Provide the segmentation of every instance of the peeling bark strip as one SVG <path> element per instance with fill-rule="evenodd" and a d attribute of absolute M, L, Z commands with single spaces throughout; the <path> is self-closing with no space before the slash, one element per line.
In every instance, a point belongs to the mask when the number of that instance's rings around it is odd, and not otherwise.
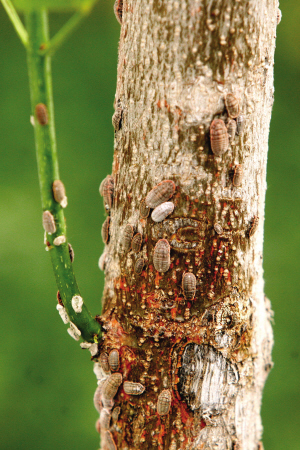
<path fill-rule="evenodd" d="M 119 352 L 119 372 L 125 380 L 145 386 L 145 391 L 139 396 L 128 396 L 122 386 L 115 391 L 110 403 L 121 410 L 116 424 L 104 431 L 118 450 L 151 449 L 230 449 L 257 450 L 262 432 L 260 410 L 262 390 L 271 365 L 272 330 L 270 325 L 271 309 L 263 292 L 262 249 L 268 136 L 273 98 L 273 64 L 278 0 L 124 0 L 123 4 L 116 100 L 122 103 L 122 128 L 115 131 L 115 148 L 113 168 L 114 196 L 110 213 L 110 240 L 106 247 L 107 257 L 102 321 L 105 334 L 99 350 L 108 354 L 114 349 Z M 140 209 L 146 198 L 152 214 L 156 204 L 148 203 L 149 192 L 166 180 L 174 184 L 174 212 L 158 223 Z M 237 136 L 232 131 L 228 142 L 225 126 L 226 151 L 213 154 L 210 142 L 210 128 L 214 119 L 225 125 L 234 120 L 237 126 Z M 156 271 L 153 262 L 158 241 L 169 243 L 166 271 Z M 158 414 L 157 407 L 161 393 L 170 395 L 165 415 Z M 193 274 L 195 280 L 189 296 L 182 280 L 185 273 Z M 130 243 L 135 233 L 140 233 L 142 240 L 138 253 L 134 253 Z M 238 178 L 237 167 L 242 167 L 243 181 Z"/>

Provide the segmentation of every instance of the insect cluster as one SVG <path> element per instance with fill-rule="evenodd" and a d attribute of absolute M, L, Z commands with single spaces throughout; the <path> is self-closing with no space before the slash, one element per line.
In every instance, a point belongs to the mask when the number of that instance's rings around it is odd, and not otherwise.
<path fill-rule="evenodd" d="M 120 369 L 122 366 L 118 349 L 112 349 L 109 353 L 101 352 L 97 363 L 95 363 L 94 370 L 98 380 L 98 386 L 94 395 L 94 405 L 100 416 L 96 423 L 96 428 L 102 439 L 109 449 L 116 447 L 111 430 L 112 431 L 118 421 L 121 410 L 120 406 L 115 406 L 115 398 L 120 390 L 129 396 L 137 396 L 142 395 L 145 391 L 145 386 L 141 383 L 128 380 L 124 380 Z M 162 416 L 168 414 L 171 406 L 171 389 L 163 389 L 158 397 L 156 408 L 157 413 Z"/>

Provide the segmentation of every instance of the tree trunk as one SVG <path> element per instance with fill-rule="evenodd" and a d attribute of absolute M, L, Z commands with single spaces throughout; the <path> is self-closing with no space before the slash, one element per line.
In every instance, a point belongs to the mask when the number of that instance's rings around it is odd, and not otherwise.
<path fill-rule="evenodd" d="M 113 400 L 103 401 L 103 390 L 107 388 L 108 374 L 96 363 L 104 408 L 110 416 L 119 405 L 121 413 L 114 422 L 101 422 L 102 448 L 132 449 L 229 449 L 258 450 L 262 433 L 260 410 L 263 386 L 271 366 L 272 333 L 270 304 L 264 295 L 262 260 L 266 168 L 269 126 L 273 101 L 273 66 L 278 4 L 277 0 L 125 0 L 123 5 L 116 100 L 116 106 L 123 108 L 120 130 L 116 130 L 113 168 L 114 198 L 110 214 L 110 239 L 105 249 L 105 285 L 101 320 L 105 331 L 101 353 L 117 349 L 120 355 L 120 372 L 125 380 L 141 383 L 146 389 L 141 395 L 128 395 L 122 384 Z M 164 180 L 172 180 L 176 187 L 173 197 L 174 211 L 160 223 L 141 216 L 140 206 L 147 193 Z M 210 125 L 215 118 L 229 123 L 229 115 L 236 116 L 225 102 L 227 93 L 233 93 L 239 104 L 238 135 L 232 136 L 228 149 L 220 152 L 210 146 Z M 153 261 L 154 247 L 161 238 L 170 243 L 170 268 L 164 272 L 155 270 Z M 134 234 L 141 233 L 143 240 L 140 252 L 128 251 L 125 226 L 132 225 Z M 184 273 L 193 273 L 196 279 L 196 294 L 186 292 L 182 282 Z M 136 260 L 145 259 L 144 270 L 139 274 L 134 271 Z M 237 179 L 238 171 L 243 172 L 243 179 Z"/>

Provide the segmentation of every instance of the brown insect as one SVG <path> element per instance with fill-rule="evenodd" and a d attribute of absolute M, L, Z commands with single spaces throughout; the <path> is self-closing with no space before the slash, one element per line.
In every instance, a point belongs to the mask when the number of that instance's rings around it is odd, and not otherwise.
<path fill-rule="evenodd" d="M 214 229 L 217 234 L 221 234 L 223 233 L 223 229 L 221 225 L 219 223 L 215 223 L 214 225 Z"/>
<path fill-rule="evenodd" d="M 230 117 L 233 119 L 238 117 L 240 111 L 239 102 L 239 101 L 236 96 L 232 93 L 228 93 L 225 98 L 225 105 L 227 109 L 229 117 Z"/>
<path fill-rule="evenodd" d="M 35 106 L 35 114 L 39 124 L 43 126 L 47 125 L 48 123 L 48 112 L 46 104 L 40 103 Z"/>
<path fill-rule="evenodd" d="M 145 390 L 145 386 L 144 386 L 140 383 L 132 382 L 128 381 L 124 381 L 123 386 L 124 391 L 126 394 L 133 395 L 141 395 Z"/>
<path fill-rule="evenodd" d="M 109 354 L 108 360 L 110 368 L 113 371 L 117 371 L 119 368 L 119 354 L 118 350 L 114 349 Z"/>
<path fill-rule="evenodd" d="M 232 144 L 234 140 L 236 132 L 237 124 L 236 126 L 236 121 L 230 118 L 227 124 L 227 131 L 229 139 L 229 142 Z"/>
<path fill-rule="evenodd" d="M 228 147 L 228 135 L 224 121 L 220 119 L 216 119 L 211 123 L 210 130 L 210 139 L 212 152 L 217 156 L 220 156 L 227 151 Z"/>
<path fill-rule="evenodd" d="M 73 262 L 75 257 L 74 251 L 71 244 L 69 242 L 68 244 L 68 249 L 71 262 Z"/>
<path fill-rule="evenodd" d="M 150 212 L 150 208 L 146 206 L 145 201 L 145 199 L 143 199 L 140 205 L 140 214 L 142 218 L 146 218 L 148 217 Z"/>
<path fill-rule="evenodd" d="M 110 371 L 108 359 L 108 354 L 106 352 L 102 352 L 100 355 L 99 360 L 100 365 L 103 370 L 105 373 L 109 373 Z"/>
<path fill-rule="evenodd" d="M 254 216 L 253 220 L 252 221 L 251 227 L 249 231 L 249 237 L 253 236 L 256 231 L 258 227 L 259 221 L 259 216 Z"/>
<path fill-rule="evenodd" d="M 112 176 L 111 175 L 107 175 L 107 177 L 101 182 L 99 190 L 101 196 L 102 195 L 103 197 L 104 207 L 107 211 L 111 209 L 113 203 L 114 187 L 114 181 Z"/>
<path fill-rule="evenodd" d="M 243 169 L 242 165 L 238 164 L 240 165 L 236 165 L 234 172 L 233 181 L 233 185 L 237 187 L 240 186 L 241 186 L 243 178 Z"/>
<path fill-rule="evenodd" d="M 102 230 L 101 231 L 102 238 L 104 243 L 107 244 L 109 240 L 109 233 L 110 221 L 110 217 L 107 217 L 102 226 Z"/>
<path fill-rule="evenodd" d="M 153 259 L 153 263 L 156 270 L 160 272 L 165 272 L 169 270 L 170 264 L 170 246 L 167 240 L 163 239 L 160 239 L 155 246 L 154 250 Z"/>
<path fill-rule="evenodd" d="M 174 203 L 172 202 L 165 202 L 161 204 L 154 209 L 151 215 L 152 220 L 156 222 L 160 222 L 162 221 L 169 215 L 173 212 L 174 208 Z"/>
<path fill-rule="evenodd" d="M 98 386 L 95 392 L 93 400 L 94 401 L 94 405 L 97 411 L 100 412 L 102 408 L 101 398 L 102 396 L 102 385 L 98 385 Z"/>
<path fill-rule="evenodd" d="M 125 252 L 128 252 L 130 249 L 134 231 L 133 232 L 133 227 L 129 224 L 128 223 L 125 227 L 123 235 L 123 248 Z"/>
<path fill-rule="evenodd" d="M 243 132 L 245 124 L 244 116 L 240 114 L 237 118 L 236 123 L 237 121 L 237 126 L 236 133 L 237 135 L 241 135 Z"/>
<path fill-rule="evenodd" d="M 157 404 L 157 413 L 160 415 L 166 415 L 169 413 L 171 405 L 171 390 L 169 389 L 165 389 L 159 394 Z"/>
<path fill-rule="evenodd" d="M 102 394 L 103 398 L 107 400 L 110 400 L 114 398 L 118 390 L 118 389 L 122 382 L 122 374 L 120 373 L 113 373 L 106 379 L 103 385 Z"/>
<path fill-rule="evenodd" d="M 105 448 L 108 450 L 117 450 L 116 444 L 115 443 L 111 432 L 107 430 L 105 433 Z"/>
<path fill-rule="evenodd" d="M 112 416 L 112 420 L 115 422 L 119 421 L 118 420 L 119 415 L 121 411 L 121 408 L 118 406 L 114 408 L 111 415 Z"/>
<path fill-rule="evenodd" d="M 131 242 L 131 249 L 132 247 L 133 252 L 138 253 L 140 251 L 143 239 L 141 233 L 137 233 L 133 238 Z"/>
<path fill-rule="evenodd" d="M 56 232 L 56 226 L 54 218 L 54 216 L 48 210 L 43 212 L 43 227 L 45 231 L 49 234 L 52 234 Z"/>
<path fill-rule="evenodd" d="M 115 130 L 115 131 L 119 131 L 120 127 L 121 129 L 121 125 L 123 110 L 121 106 L 117 106 L 117 107 L 112 117 L 112 123 Z M 119 102 L 118 103 L 119 105 Z"/>
<path fill-rule="evenodd" d="M 123 0 L 116 0 L 114 4 L 114 12 L 117 19 L 120 24 L 122 24 L 123 5 Z"/>
<path fill-rule="evenodd" d="M 105 408 L 102 408 L 102 409 L 100 413 L 100 425 L 101 431 L 109 430 L 110 426 L 111 416 L 110 412 Z"/>
<path fill-rule="evenodd" d="M 182 282 L 182 286 L 183 294 L 186 300 L 193 300 L 195 296 L 196 290 L 196 278 L 194 274 L 190 273 L 186 273 L 183 275 Z"/>
<path fill-rule="evenodd" d="M 60 204 L 65 201 L 66 197 L 65 188 L 63 182 L 60 180 L 55 180 L 52 185 L 52 189 L 54 198 L 56 202 Z"/>
<path fill-rule="evenodd" d="M 100 426 L 100 419 L 98 419 L 95 424 L 95 427 L 98 434 L 100 434 L 101 431 Z"/>
<path fill-rule="evenodd" d="M 145 205 L 151 208 L 156 208 L 156 207 L 170 199 L 173 195 L 175 191 L 175 184 L 173 181 L 169 180 L 164 180 L 152 189 L 147 195 L 145 199 Z"/>
<path fill-rule="evenodd" d="M 140 275 L 142 273 L 144 265 L 145 265 L 145 260 L 142 258 L 138 258 L 135 264 L 134 268 L 134 272 L 138 275 Z"/>

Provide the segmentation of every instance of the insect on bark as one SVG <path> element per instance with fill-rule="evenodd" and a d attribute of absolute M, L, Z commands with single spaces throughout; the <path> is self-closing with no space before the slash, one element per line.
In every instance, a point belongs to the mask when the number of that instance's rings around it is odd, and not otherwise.
<path fill-rule="evenodd" d="M 118 106 L 117 107 L 112 117 L 112 123 L 115 130 L 115 131 L 119 131 L 121 127 L 121 125 L 123 110 L 121 106 Z M 118 104 L 119 105 L 119 101 Z"/>
<path fill-rule="evenodd" d="M 240 186 L 241 186 L 243 178 L 243 169 L 242 165 L 238 164 L 240 165 L 236 165 L 234 172 L 233 181 L 233 185 L 237 187 Z"/>
<path fill-rule="evenodd" d="M 114 12 L 117 19 L 120 24 L 122 24 L 123 6 L 123 0 L 116 0 L 114 4 Z"/>
<path fill-rule="evenodd" d="M 107 244 L 109 240 L 109 233 L 110 221 L 110 217 L 107 217 L 102 226 L 102 230 L 101 231 L 102 238 L 104 243 Z"/>
<path fill-rule="evenodd" d="M 109 353 L 108 363 L 109 362 L 110 369 L 113 371 L 117 371 L 119 368 L 119 354 L 118 350 L 114 349 Z"/>
<path fill-rule="evenodd" d="M 109 400 L 114 398 L 118 390 L 118 389 L 122 382 L 122 375 L 119 373 L 113 373 L 106 379 L 103 385 L 102 394 L 105 399 Z"/>
<path fill-rule="evenodd" d="M 156 270 L 160 272 L 165 272 L 169 270 L 170 264 L 170 246 L 167 240 L 163 239 L 160 239 L 155 246 L 154 250 L 153 259 L 153 263 Z"/>
<path fill-rule="evenodd" d="M 40 125 L 44 126 L 48 124 L 48 112 L 46 104 L 40 103 L 35 106 L 35 113 L 37 120 Z"/>
<path fill-rule="evenodd" d="M 241 135 L 243 132 L 245 124 L 245 120 L 243 115 L 241 113 L 237 118 L 236 123 L 237 121 L 237 126 L 236 133 L 237 135 Z"/>
<path fill-rule="evenodd" d="M 150 212 L 150 208 L 145 204 L 145 199 L 143 199 L 140 205 L 140 214 L 142 218 L 146 218 L 148 217 Z"/>
<path fill-rule="evenodd" d="M 156 222 L 160 222 L 162 221 L 173 212 L 175 206 L 173 202 L 165 202 L 161 204 L 154 209 L 151 215 L 152 220 Z"/>
<path fill-rule="evenodd" d="M 130 250 L 133 236 L 133 227 L 129 224 L 128 223 L 125 227 L 123 235 L 122 246 L 123 244 L 123 249 L 126 253 L 127 252 Z"/>
<path fill-rule="evenodd" d="M 150 207 L 151 208 L 156 208 L 156 207 L 170 199 L 173 195 L 175 191 L 175 183 L 171 180 L 164 180 L 152 189 L 147 195 L 145 199 L 146 206 Z"/>
<path fill-rule="evenodd" d="M 140 251 L 143 239 L 141 233 L 137 233 L 133 238 L 131 242 L 131 249 L 132 247 L 133 252 L 138 253 Z"/>
<path fill-rule="evenodd" d="M 114 186 L 114 181 L 112 176 L 111 175 L 107 175 L 107 176 L 101 183 L 99 189 L 100 195 L 104 196 L 103 197 L 104 207 L 108 212 L 110 210 L 113 204 Z"/>
<path fill-rule="evenodd" d="M 194 274 L 190 273 L 186 273 L 183 275 L 182 282 L 182 286 L 183 294 L 186 300 L 193 300 L 195 296 L 196 290 L 196 278 Z"/>
<path fill-rule="evenodd" d="M 259 222 L 259 218 L 258 216 L 254 216 L 253 220 L 252 221 L 251 227 L 249 231 L 249 237 L 253 236 L 256 231 L 258 227 Z"/>
<path fill-rule="evenodd" d="M 102 396 L 102 386 L 100 383 L 97 388 L 94 394 L 94 398 L 93 398 L 95 409 L 99 412 L 100 412 L 102 408 L 102 404 L 101 400 Z"/>
<path fill-rule="evenodd" d="M 234 141 L 235 136 L 236 132 L 237 124 L 236 126 L 236 121 L 230 118 L 227 124 L 227 131 L 229 139 L 229 142 L 232 144 Z"/>
<path fill-rule="evenodd" d="M 134 272 L 138 275 L 140 275 L 142 273 L 144 265 L 145 265 L 145 260 L 142 258 L 138 258 L 135 264 L 134 268 Z"/>
<path fill-rule="evenodd" d="M 100 424 L 101 430 L 106 431 L 104 430 L 109 430 L 110 427 L 111 415 L 107 409 L 103 407 L 100 413 Z"/>
<path fill-rule="evenodd" d="M 121 408 L 118 406 L 116 406 L 113 410 L 111 415 L 113 422 L 117 422 L 118 420 L 119 415 L 121 411 Z"/>
<path fill-rule="evenodd" d="M 210 139 L 212 152 L 217 156 L 220 156 L 226 152 L 228 148 L 228 135 L 224 121 L 220 119 L 216 119 L 211 123 L 210 130 Z"/>
<path fill-rule="evenodd" d="M 228 93 L 225 98 L 225 105 L 227 109 L 229 117 L 230 117 L 233 119 L 238 117 L 240 111 L 239 102 L 239 101 L 236 96 L 232 93 Z"/>
<path fill-rule="evenodd" d="M 111 432 L 110 431 L 106 431 L 105 434 L 106 447 L 104 447 L 108 450 L 117 450 L 116 444 L 115 443 Z"/>
<path fill-rule="evenodd" d="M 223 233 L 223 229 L 221 225 L 219 223 L 215 223 L 214 225 L 214 229 L 217 234 L 221 234 Z"/>
<path fill-rule="evenodd" d="M 140 383 L 132 382 L 128 381 L 124 381 L 123 386 L 124 391 L 126 394 L 133 395 L 141 395 L 145 390 L 145 386 L 144 386 Z"/>
<path fill-rule="evenodd" d="M 106 352 L 102 352 L 100 355 L 99 360 L 100 365 L 103 370 L 105 373 L 109 373 L 110 371 L 108 359 L 108 354 Z"/>
<path fill-rule="evenodd" d="M 170 389 L 165 389 L 159 394 L 157 404 L 157 413 L 160 415 L 166 415 L 169 413 L 171 405 L 171 393 Z"/>
<path fill-rule="evenodd" d="M 45 231 L 49 234 L 52 234 L 56 232 L 56 226 L 54 218 L 54 216 L 48 210 L 43 212 L 43 227 Z"/>

